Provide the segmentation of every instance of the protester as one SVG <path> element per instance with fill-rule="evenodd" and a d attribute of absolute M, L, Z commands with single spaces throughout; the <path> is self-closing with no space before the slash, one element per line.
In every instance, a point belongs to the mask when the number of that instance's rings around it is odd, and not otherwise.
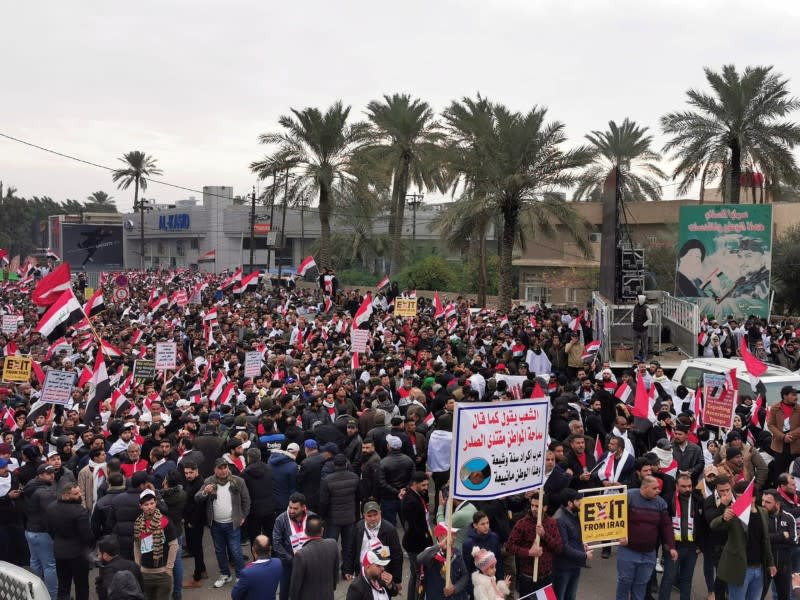
<path fill-rule="evenodd" d="M 318 598 L 322 600 L 333 600 L 336 583 L 339 578 L 340 561 L 338 547 L 335 540 L 323 538 L 324 530 L 322 519 L 317 516 L 311 516 L 306 519 L 305 526 L 305 540 L 302 546 L 295 554 L 292 563 L 292 570 L 290 590 L 289 594 L 290 598 Z"/>
<path fill-rule="evenodd" d="M 57 501 L 50 504 L 46 510 L 48 530 L 52 538 L 58 583 L 58 600 L 69 600 L 70 591 L 74 583 L 75 600 L 89 600 L 89 575 L 90 565 L 88 556 L 95 543 L 91 533 L 89 514 L 84 505 L 79 484 L 68 483 L 63 488 Z"/>
<path fill-rule="evenodd" d="M 438 523 L 434 529 L 435 543 L 418 554 L 417 559 L 418 564 L 422 567 L 424 575 L 424 586 L 425 600 L 443 600 L 447 598 L 451 600 L 466 600 L 468 596 L 468 587 L 470 576 L 466 569 L 460 549 L 452 545 L 455 531 L 447 528 L 446 524 Z M 445 579 L 445 564 L 449 559 L 450 565 L 450 582 Z"/>
<path fill-rule="evenodd" d="M 268 537 L 264 535 L 256 535 L 251 546 L 253 561 L 247 564 L 241 572 L 239 577 L 231 592 L 231 600 L 275 600 L 282 573 L 281 560 L 271 557 L 271 547 Z"/>
<path fill-rule="evenodd" d="M 135 561 L 141 568 L 145 598 L 149 600 L 171 600 L 173 585 L 173 570 L 178 553 L 177 531 L 167 516 L 162 514 L 157 505 L 156 496 L 154 490 L 146 489 L 140 493 L 139 501 L 141 512 L 134 524 L 134 551 Z"/>
<path fill-rule="evenodd" d="M 115 536 L 111 535 L 99 540 L 98 545 L 99 571 L 95 581 L 95 588 L 99 600 L 116 600 L 108 595 L 115 574 L 121 572 L 128 572 L 133 574 L 140 591 L 143 595 L 144 584 L 141 570 L 139 565 L 120 556 L 119 551 L 119 545 Z"/>

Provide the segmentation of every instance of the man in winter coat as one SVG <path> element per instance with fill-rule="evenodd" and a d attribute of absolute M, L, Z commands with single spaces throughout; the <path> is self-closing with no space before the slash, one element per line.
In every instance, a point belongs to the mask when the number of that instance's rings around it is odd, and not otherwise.
<path fill-rule="evenodd" d="M 290 443 L 285 451 L 275 450 L 269 455 L 268 463 L 272 472 L 272 483 L 273 487 L 275 516 L 281 512 L 285 511 L 288 505 L 290 496 L 297 491 L 297 482 L 298 466 L 296 459 L 300 447 L 295 443 Z M 271 530 L 267 535 L 271 537 Z"/>
<path fill-rule="evenodd" d="M 307 518 L 305 529 L 306 540 L 302 547 L 296 552 L 293 562 L 290 592 L 291 599 L 304 599 L 333 600 L 336 585 L 339 575 L 339 550 L 335 541 L 323 538 L 324 529 L 322 520 L 316 516 Z"/>
<path fill-rule="evenodd" d="M 119 543 L 114 535 L 102 538 L 98 543 L 99 559 L 99 573 L 95 580 L 95 584 L 98 600 L 115 600 L 109 596 L 109 589 L 115 574 L 119 572 L 131 572 L 135 578 L 140 590 L 143 590 L 144 585 L 140 568 L 137 564 L 122 557 L 119 553 Z"/>
<path fill-rule="evenodd" d="M 468 586 L 471 575 L 467 572 L 460 549 L 452 546 L 450 554 L 450 572 L 451 582 L 448 586 L 444 577 L 444 563 L 447 557 L 448 527 L 443 523 L 438 523 L 435 528 L 434 532 L 436 543 L 422 551 L 417 558 L 424 572 L 425 590 L 425 600 L 466 600 L 469 596 Z M 450 539 L 453 540 L 455 532 L 450 529 Z"/>
<path fill-rule="evenodd" d="M 415 600 L 417 596 L 417 584 L 419 572 L 418 554 L 433 544 L 429 520 L 428 495 L 429 482 L 426 473 L 418 471 L 413 474 L 411 482 L 402 500 L 401 508 L 403 519 L 406 524 L 402 541 L 402 547 L 408 553 L 410 575 L 408 585 L 408 600 Z"/>
<path fill-rule="evenodd" d="M 132 477 L 125 492 L 115 496 L 111 502 L 110 525 L 112 532 L 117 537 L 121 555 L 128 560 L 134 560 L 133 548 L 134 539 L 133 532 L 134 523 L 139 513 L 139 494 L 150 485 L 148 481 L 148 475 L 144 472 L 137 472 Z"/>
<path fill-rule="evenodd" d="M 270 465 L 261 461 L 261 451 L 257 448 L 249 448 L 246 454 L 248 463 L 242 475 L 250 495 L 251 507 L 247 520 L 247 535 L 252 546 L 256 537 L 263 533 L 271 537 L 274 525 L 275 511 L 272 469 Z"/>
<path fill-rule="evenodd" d="M 99 540 L 103 537 L 112 533 L 112 502 L 117 495 L 125 492 L 126 487 L 124 477 L 121 472 L 114 472 L 109 474 L 108 479 L 108 487 L 106 492 L 96 503 L 91 515 L 91 524 L 94 537 Z"/>
<path fill-rule="evenodd" d="M 48 532 L 48 527 L 46 517 L 46 511 L 49 505 L 56 501 L 56 494 L 54 481 L 55 468 L 48 464 L 41 464 L 37 470 L 37 476 L 26 484 L 23 490 L 24 502 L 23 506 L 27 523 L 25 534 L 30 552 L 30 565 L 34 573 L 43 579 L 52 598 L 56 598 L 58 587 L 55 558 L 53 551 L 53 541 Z"/>
<path fill-rule="evenodd" d="M 209 525 L 219 566 L 220 576 L 214 583 L 214 587 L 220 588 L 233 580 L 230 571 L 229 556 L 232 560 L 237 576 L 245 566 L 241 549 L 240 529 L 250 511 L 250 496 L 245 482 L 240 478 L 231 474 L 229 465 L 225 458 L 218 458 L 215 463 L 214 475 L 206 479 L 203 486 L 195 496 L 195 500 L 206 505 L 206 521 Z"/>
<path fill-rule="evenodd" d="M 193 577 L 182 584 L 183 588 L 197 588 L 203 586 L 200 582 L 203 577 L 207 577 L 203 549 L 203 540 L 205 521 L 205 506 L 195 500 L 196 494 L 201 490 L 203 483 L 197 464 L 189 460 L 179 463 L 183 473 L 182 482 L 183 489 L 186 493 L 186 502 L 183 515 L 184 525 L 185 546 L 190 554 L 194 557 L 194 568 Z"/>
<path fill-rule="evenodd" d="M 271 556 L 269 538 L 264 535 L 257 535 L 252 545 L 253 561 L 246 566 L 231 592 L 231 600 L 275 600 L 278 587 L 281 578 L 282 568 L 280 560 Z"/>
<path fill-rule="evenodd" d="M 319 512 L 319 491 L 322 475 L 322 470 L 327 459 L 326 455 L 320 452 L 316 440 L 305 440 L 304 446 L 306 457 L 302 462 L 297 477 L 297 490 L 305 496 L 307 505 L 309 509 L 315 512 Z"/>
<path fill-rule="evenodd" d="M 380 506 L 376 501 L 370 501 L 365 504 L 363 513 L 364 518 L 355 524 L 354 533 L 348 547 L 343 546 L 343 564 L 342 569 L 346 579 L 351 580 L 360 572 L 364 557 L 368 551 L 383 548 L 389 549 L 391 559 L 385 566 L 387 571 L 392 574 L 393 580 L 399 587 L 402 580 L 403 554 L 398 533 L 394 526 L 381 518 Z"/>
<path fill-rule="evenodd" d="M 347 468 L 347 458 L 342 454 L 338 454 L 333 458 L 334 471 L 322 480 L 320 490 L 320 507 L 321 515 L 325 518 L 326 526 L 325 537 L 336 541 L 341 534 L 341 545 L 343 549 L 350 546 L 357 514 L 360 505 L 358 496 L 359 480 L 358 476 Z"/>
<path fill-rule="evenodd" d="M 361 455 L 361 461 L 358 468 L 360 477 L 360 496 L 364 502 L 372 500 L 377 501 L 379 496 L 379 476 L 378 472 L 380 468 L 381 458 L 375 450 L 374 442 L 370 440 L 365 440 L 362 442 Z"/>
<path fill-rule="evenodd" d="M 75 600 L 89 600 L 89 572 L 90 566 L 88 557 L 94 543 L 90 525 L 89 514 L 82 501 L 80 486 L 70 483 L 64 486 L 60 497 L 46 509 L 48 530 L 53 540 L 54 553 L 58 580 L 59 598 L 69 598 L 73 581 L 75 588 Z"/>
<path fill-rule="evenodd" d="M 140 512 L 134 524 L 134 550 L 135 562 L 141 567 L 146 598 L 154 600 L 169 600 L 173 585 L 173 568 L 178 555 L 177 531 L 167 516 L 158 509 L 156 495 L 153 490 L 146 489 L 141 492 L 139 500 Z"/>
<path fill-rule="evenodd" d="M 393 525 L 396 525 L 397 517 L 400 510 L 399 491 L 408 485 L 415 470 L 414 460 L 403 452 L 401 439 L 392 435 L 387 435 L 386 440 L 388 451 L 387 456 L 381 460 L 380 468 L 378 472 L 379 478 L 379 496 L 383 517 Z"/>
<path fill-rule="evenodd" d="M 763 491 L 762 498 L 762 507 L 767 513 L 770 539 L 777 572 L 773 578 L 777 598 L 790 598 L 792 567 L 791 558 L 792 552 L 797 543 L 797 525 L 794 517 L 782 508 L 783 499 L 777 490 L 772 489 Z"/>
<path fill-rule="evenodd" d="M 561 553 L 555 556 L 553 565 L 554 569 L 554 587 L 557 597 L 562 600 L 575 600 L 578 586 L 581 569 L 586 566 L 586 560 L 592 558 L 592 550 L 585 550 L 581 537 L 581 530 L 578 515 L 580 501 L 578 492 L 570 488 L 562 494 L 562 506 L 556 519 L 563 545 Z"/>
<path fill-rule="evenodd" d="M 308 518 L 315 515 L 307 509 L 305 498 L 303 494 L 296 492 L 290 497 L 287 510 L 277 516 L 273 532 L 273 554 L 280 559 L 282 564 L 282 571 L 280 587 L 280 600 L 289 600 L 289 595 L 294 556 L 303 545 L 307 539 L 305 532 L 306 523 Z"/>

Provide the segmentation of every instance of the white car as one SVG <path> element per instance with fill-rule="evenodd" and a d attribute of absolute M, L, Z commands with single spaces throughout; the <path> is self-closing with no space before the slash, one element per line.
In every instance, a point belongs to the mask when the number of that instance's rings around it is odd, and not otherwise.
<path fill-rule="evenodd" d="M 710 358 L 701 357 L 682 361 L 672 377 L 673 390 L 679 385 L 683 385 L 693 394 L 697 387 L 702 384 L 703 373 L 727 374 L 732 368 L 736 368 L 739 391 L 739 396 L 748 395 L 755 398 L 756 394 L 751 383 L 751 378 L 746 369 L 744 362 L 740 359 Z M 777 404 L 781 399 L 780 390 L 785 386 L 791 386 L 800 390 L 800 375 L 785 368 L 770 364 L 767 371 L 760 378 L 766 390 L 767 405 Z"/>

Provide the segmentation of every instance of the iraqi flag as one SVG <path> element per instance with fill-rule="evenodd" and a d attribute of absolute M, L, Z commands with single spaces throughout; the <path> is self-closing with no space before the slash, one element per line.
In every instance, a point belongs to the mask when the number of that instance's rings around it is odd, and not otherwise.
<path fill-rule="evenodd" d="M 84 423 L 88 425 L 91 424 L 95 417 L 100 414 L 102 402 L 111 396 L 111 387 L 102 352 L 98 352 L 95 358 L 95 363 L 90 382 L 89 402 L 88 400 L 84 419 Z"/>
<path fill-rule="evenodd" d="M 198 259 L 198 263 L 208 262 L 212 262 L 216 261 L 216 248 L 208 251 L 201 255 Z"/>
<path fill-rule="evenodd" d="M 360 364 L 359 357 L 358 353 L 353 353 L 351 357 L 351 369 L 354 374 L 360 368 Z"/>
<path fill-rule="evenodd" d="M 757 358 L 751 353 L 745 340 L 743 340 L 741 344 L 741 354 L 747 371 L 753 376 L 757 378 L 761 377 L 767 370 L 767 365 Z"/>
<path fill-rule="evenodd" d="M 573 331 L 574 332 L 580 332 L 581 330 L 581 326 L 582 318 L 579 316 L 573 319 L 569 324 L 569 329 Z"/>
<path fill-rule="evenodd" d="M 553 587 L 552 584 L 548 584 L 548 585 L 532 593 L 531 595 L 523 596 L 520 600 L 526 599 L 527 600 L 558 600 Z"/>
<path fill-rule="evenodd" d="M 152 312 L 155 312 L 162 308 L 166 308 L 169 303 L 166 293 L 154 299 L 154 300 L 148 304 Z"/>
<path fill-rule="evenodd" d="M 209 398 L 214 403 L 222 394 L 228 381 L 227 377 L 226 377 L 222 371 L 219 371 L 215 379 Z"/>
<path fill-rule="evenodd" d="M 751 480 L 748 486 L 742 494 L 735 500 L 731 506 L 731 508 L 734 513 L 740 520 L 746 529 L 748 527 L 750 517 L 754 491 L 754 480 Z"/>
<path fill-rule="evenodd" d="M 594 340 L 585 345 L 585 351 L 582 357 L 583 361 L 592 358 L 600 350 L 601 346 L 601 342 L 598 340 Z"/>
<path fill-rule="evenodd" d="M 450 319 L 451 317 L 455 317 L 457 314 L 457 310 L 456 305 L 452 302 L 450 302 L 445 309 L 445 311 L 444 315 L 446 319 Z"/>
<path fill-rule="evenodd" d="M 434 421 L 434 416 L 432 412 L 428 412 L 422 421 L 427 427 L 431 427 L 433 425 Z"/>
<path fill-rule="evenodd" d="M 628 404 L 632 393 L 632 389 L 627 383 L 623 382 L 617 389 L 614 395 L 617 399 L 626 404 Z"/>
<path fill-rule="evenodd" d="M 653 411 L 653 406 L 650 395 L 645 387 L 644 378 L 640 376 L 641 377 L 637 377 L 636 390 L 634 396 L 634 404 L 631 413 L 633 416 L 649 420 L 655 423 L 655 415 Z"/>
<path fill-rule="evenodd" d="M 437 319 L 445 316 L 445 309 L 443 305 L 439 296 L 438 291 L 436 291 L 433 298 L 434 312 L 434 318 Z"/>
<path fill-rule="evenodd" d="M 92 317 L 100 313 L 104 310 L 104 298 L 102 289 L 98 288 L 88 302 L 84 306 L 84 311 L 87 317 Z"/>
<path fill-rule="evenodd" d="M 218 316 L 217 306 L 216 308 L 216 306 L 207 311 L 203 316 L 203 320 L 204 322 L 209 321 L 216 320 Z"/>
<path fill-rule="evenodd" d="M 118 358 L 124 356 L 122 350 L 110 343 L 105 340 L 101 339 L 101 347 L 102 353 L 106 356 L 113 358 Z"/>
<path fill-rule="evenodd" d="M 235 396 L 235 382 L 228 382 L 219 396 L 218 405 L 226 405 L 230 404 L 233 400 Z"/>
<path fill-rule="evenodd" d="M 233 286 L 234 286 L 240 282 L 242 278 L 242 271 L 241 267 L 237 268 L 233 275 L 224 280 L 218 287 L 219 291 L 223 291 Z"/>
<path fill-rule="evenodd" d="M 62 293 L 71 289 L 71 275 L 70 268 L 68 263 L 63 263 L 48 274 L 48 275 L 41 279 L 32 292 L 32 301 L 38 306 L 48 306 L 56 302 Z"/>
<path fill-rule="evenodd" d="M 380 291 L 380 290 L 389 285 L 390 281 L 389 275 L 385 276 L 380 280 L 376 286 L 376 289 Z"/>
<path fill-rule="evenodd" d="M 357 329 L 362 324 L 368 322 L 373 312 L 371 293 L 367 292 L 361 305 L 355 314 L 353 321 Z"/>
<path fill-rule="evenodd" d="M 706 346 L 710 338 L 710 337 L 707 331 L 702 331 L 698 334 L 698 338 L 697 338 L 699 347 L 700 346 Z"/>
<path fill-rule="evenodd" d="M 304 277 L 310 269 L 317 269 L 317 266 L 314 260 L 313 256 L 308 256 L 301 262 L 299 266 L 297 271 L 297 275 Z"/>
<path fill-rule="evenodd" d="M 760 415 L 763 404 L 763 397 L 759 394 L 757 397 L 752 410 L 750 421 L 753 426 L 762 430 L 763 426 Z"/>
<path fill-rule="evenodd" d="M 257 269 L 248 275 L 243 277 L 238 285 L 233 288 L 233 295 L 241 295 L 249 289 L 257 289 L 259 281 L 259 272 Z"/>
<path fill-rule="evenodd" d="M 48 247 L 46 253 L 46 257 L 55 261 L 61 261 L 61 258 L 52 248 Z"/>
<path fill-rule="evenodd" d="M 596 462 L 599 462 L 603 455 L 604 451 L 600 435 L 597 435 L 594 451 L 594 454 Z"/>
<path fill-rule="evenodd" d="M 0 248 L 0 264 L 8 264 L 9 262 L 9 253 L 7 250 L 3 249 Z"/>
<path fill-rule="evenodd" d="M 80 304 L 70 288 L 59 296 L 56 301 L 52 303 L 37 325 L 34 330 L 50 341 L 53 341 L 64 336 L 66 332 L 67 328 L 80 322 L 85 319 L 85 315 Z"/>

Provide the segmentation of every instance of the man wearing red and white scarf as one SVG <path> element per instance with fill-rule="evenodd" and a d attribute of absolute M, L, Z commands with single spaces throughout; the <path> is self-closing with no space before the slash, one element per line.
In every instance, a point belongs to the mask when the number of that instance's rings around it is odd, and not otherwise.
<path fill-rule="evenodd" d="M 635 463 L 634 459 L 625 447 L 623 440 L 617 436 L 612 435 L 609 439 L 607 452 L 599 459 L 601 464 L 597 471 L 599 479 L 605 487 L 618 484 L 628 482 L 634 473 Z"/>
<path fill-rule="evenodd" d="M 106 456 L 105 450 L 101 448 L 92 448 L 89 453 L 89 462 L 78 474 L 77 482 L 81 491 L 83 504 L 90 513 L 97 499 L 97 493 L 99 488 L 105 481 L 107 475 Z"/>
<path fill-rule="evenodd" d="M 664 556 L 664 572 L 660 583 L 659 600 L 669 600 L 674 582 L 680 590 L 680 600 L 691 600 L 692 579 L 698 553 L 695 538 L 695 523 L 702 519 L 702 499 L 695 495 L 691 478 L 688 474 L 681 474 L 677 476 L 675 496 L 670 509 L 672 525 L 677 553 L 677 560 L 673 560 L 666 552 Z"/>

